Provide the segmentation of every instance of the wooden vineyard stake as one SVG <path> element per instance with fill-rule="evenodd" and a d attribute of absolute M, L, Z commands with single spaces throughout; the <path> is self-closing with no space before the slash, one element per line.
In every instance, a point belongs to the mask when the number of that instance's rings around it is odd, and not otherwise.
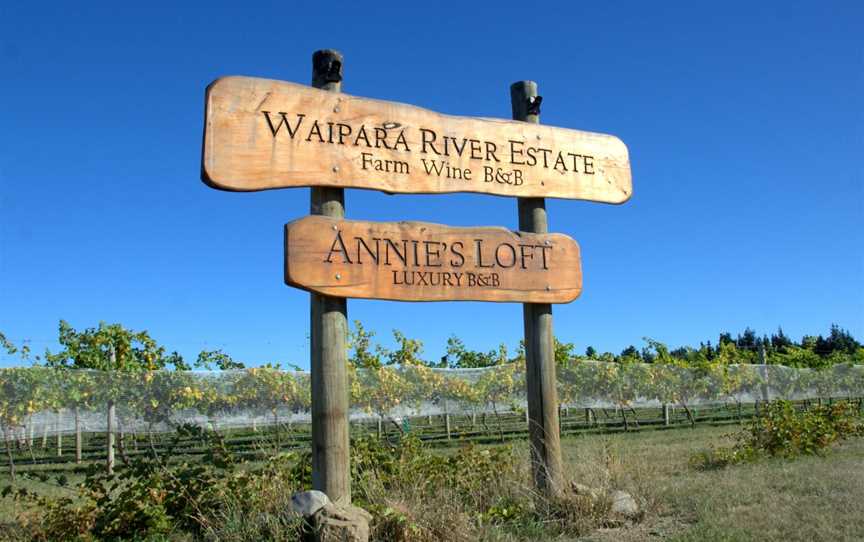
<path fill-rule="evenodd" d="M 333 297 L 312 292 L 310 296 L 310 322 L 312 450 L 312 488 L 324 492 L 332 501 L 346 504 L 351 502 L 349 429 L 348 420 L 349 403 L 347 371 L 347 300 L 343 297 Z M 314 53 L 312 83 L 314 87 L 336 93 L 341 91 L 343 56 L 334 50 L 321 50 Z M 344 217 L 344 190 L 339 187 L 315 187 L 311 189 L 310 213 L 340 220 Z"/>
<path fill-rule="evenodd" d="M 111 475 L 114 473 L 115 461 L 115 442 L 114 425 L 116 417 L 116 409 L 114 400 L 112 397 L 108 402 L 107 414 L 106 443 L 107 448 L 106 469 L 107 474 Z M 109 351 L 111 368 L 117 367 L 116 358 L 116 351 L 114 345 L 112 344 Z"/>
<path fill-rule="evenodd" d="M 448 116 L 413 106 L 328 92 L 293 83 L 246 77 L 225 77 L 208 86 L 202 165 L 203 180 L 215 188 L 243 191 L 308 186 L 375 189 L 393 193 L 435 193 L 474 192 L 516 197 L 548 197 L 581 199 L 609 203 L 623 203 L 632 193 L 628 148 L 615 136 L 506 120 Z"/>
<path fill-rule="evenodd" d="M 403 222 L 387 223 L 339 220 L 318 216 L 310 216 L 285 225 L 285 280 L 287 284 L 329 296 L 415 301 L 476 300 L 482 301 L 567 303 L 573 301 L 581 291 L 582 281 L 579 246 L 573 239 L 561 234 L 541 234 L 515 233 L 502 228 L 460 228 L 420 222 Z"/>
<path fill-rule="evenodd" d="M 552 495 L 560 493 L 563 486 L 563 468 L 560 444 L 560 435 L 551 306 L 547 303 L 524 303 L 523 308 L 524 335 L 526 359 L 526 387 L 529 421 L 529 433 L 533 474 L 536 487 L 542 492 Z M 539 123 L 541 97 L 537 93 L 537 84 L 531 81 L 519 81 L 510 86 L 513 119 L 530 123 Z M 548 231 L 548 220 L 544 200 L 540 198 L 518 198 L 519 231 L 543 234 Z"/>

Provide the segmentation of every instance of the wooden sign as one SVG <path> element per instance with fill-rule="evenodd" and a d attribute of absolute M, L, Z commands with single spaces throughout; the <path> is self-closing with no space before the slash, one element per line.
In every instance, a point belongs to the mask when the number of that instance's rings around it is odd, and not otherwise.
<path fill-rule="evenodd" d="M 583 288 L 579 245 L 572 239 L 562 234 L 528 234 L 494 227 L 460 228 L 421 222 L 399 222 L 389 223 L 341 220 L 320 216 L 308 216 L 285 226 L 285 280 L 287 284 L 329 296 L 414 301 L 442 301 L 465 300 L 544 303 L 567 303 L 577 298 Z"/>
<path fill-rule="evenodd" d="M 613 136 L 507 120 L 447 116 L 413 106 L 356 97 L 285 82 L 245 77 L 229 77 L 216 80 L 207 88 L 202 167 L 202 179 L 214 188 L 242 191 L 308 186 L 324 186 L 373 189 L 393 193 L 434 193 L 473 192 L 519 197 L 557 197 L 621 204 L 633 194 L 627 146 Z"/>

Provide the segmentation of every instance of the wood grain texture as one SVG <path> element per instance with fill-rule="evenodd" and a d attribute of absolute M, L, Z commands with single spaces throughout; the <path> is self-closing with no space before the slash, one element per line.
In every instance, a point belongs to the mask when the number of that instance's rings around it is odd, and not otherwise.
<path fill-rule="evenodd" d="M 533 474 L 536 488 L 547 495 L 560 495 L 564 484 L 564 472 L 561 452 L 554 342 L 552 306 L 547 303 L 525 303 L 523 307 L 524 340 L 526 360 L 526 388 L 529 435 Z M 537 84 L 532 81 L 519 81 L 510 86 L 512 112 L 514 120 L 525 122 L 535 126 L 539 124 L 539 110 L 529 106 L 538 99 Z M 518 198 L 519 230 L 539 234 L 548 233 L 548 216 L 543 198 Z"/>
<path fill-rule="evenodd" d="M 246 77 L 228 77 L 215 80 L 207 89 L 201 178 L 213 188 L 242 191 L 308 186 L 325 186 L 373 189 L 393 193 L 430 193 L 475 192 L 517 197 L 547 197 L 579 199 L 620 204 L 631 197 L 632 187 L 627 147 L 615 136 L 499 119 L 448 116 L 414 106 L 351 96 L 286 82 Z"/>
<path fill-rule="evenodd" d="M 331 296 L 412 301 L 476 300 L 480 301 L 566 303 L 574 300 L 581 293 L 582 279 L 579 245 L 572 239 L 562 234 L 526 234 L 493 227 L 459 228 L 420 222 L 400 222 L 388 223 L 342 220 L 319 216 L 310 216 L 285 225 L 285 282 L 290 285 Z"/>
<path fill-rule="evenodd" d="M 348 417 L 349 403 L 347 367 L 347 299 L 310 293 L 310 345 L 312 436 L 312 487 L 323 492 L 334 502 L 347 505 L 351 500 L 350 447 Z M 321 49 L 313 54 L 313 69 L 312 86 L 336 94 L 341 91 L 343 57 L 338 51 Z M 344 190 L 336 187 L 313 187 L 310 191 L 310 214 L 322 215 L 335 219 L 343 219 L 345 213 Z"/>

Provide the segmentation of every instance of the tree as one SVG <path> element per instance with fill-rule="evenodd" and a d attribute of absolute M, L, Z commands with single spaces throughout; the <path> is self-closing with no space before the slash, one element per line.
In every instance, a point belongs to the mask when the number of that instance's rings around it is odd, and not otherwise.
<path fill-rule="evenodd" d="M 0 370 L 0 429 L 2 429 L 9 465 L 11 482 L 15 483 L 16 477 L 14 461 L 11 449 L 11 435 L 17 427 L 22 427 L 25 422 L 32 414 L 40 409 L 39 397 L 45 390 L 44 382 L 46 374 L 30 368 L 9 368 Z M 25 344 L 19 348 L 6 338 L 4 334 L 0 331 L 0 349 L 4 350 L 9 355 L 19 355 L 22 361 L 28 361 L 30 352 L 29 347 Z"/>
<path fill-rule="evenodd" d="M 379 345 L 372 345 L 372 339 L 376 333 L 365 330 L 359 319 L 354 321 L 355 328 L 349 335 L 348 345 L 352 352 L 349 357 L 349 363 L 356 368 L 370 368 L 374 369 L 382 366 L 382 358 L 386 356 L 386 350 Z"/>
<path fill-rule="evenodd" d="M 444 403 L 445 417 L 449 416 L 452 410 L 451 405 L 455 405 L 458 409 L 465 411 L 475 411 L 480 401 L 479 389 L 458 373 L 454 372 L 447 372 L 443 374 L 443 381 L 441 385 L 440 395 L 441 399 Z M 448 434 L 449 440 L 449 418 L 445 418 Z"/>
<path fill-rule="evenodd" d="M 278 365 L 267 364 L 261 367 L 246 369 L 242 374 L 237 386 L 240 403 L 254 411 L 268 411 L 272 416 L 275 432 L 277 449 L 281 447 L 281 429 L 279 419 L 279 409 L 284 407 L 293 413 L 300 412 L 308 409 L 311 403 L 310 383 L 305 374 L 286 371 L 282 371 Z"/>
<path fill-rule="evenodd" d="M 401 375 L 407 385 L 406 401 L 419 410 L 424 406 L 439 405 L 445 397 L 444 388 L 444 377 L 442 372 L 434 368 L 419 364 L 408 364 L 400 366 Z"/>
<path fill-rule="evenodd" d="M 832 351 L 830 343 L 821 335 L 816 337 L 815 344 L 813 350 L 817 355 L 824 358 L 828 356 Z"/>
<path fill-rule="evenodd" d="M 818 343 L 817 336 L 805 335 L 802 338 L 800 345 L 801 348 L 809 350 L 815 353 L 815 350 Z"/>
<path fill-rule="evenodd" d="M 462 340 L 455 336 L 451 336 L 447 342 L 447 352 L 446 357 L 449 368 L 478 368 L 494 366 L 500 362 L 500 356 L 502 347 L 506 353 L 506 347 L 502 344 L 497 351 L 493 350 L 486 353 L 467 349 Z"/>
<path fill-rule="evenodd" d="M 792 345 L 783 349 L 783 351 L 775 353 L 770 361 L 770 364 L 776 364 L 794 368 L 820 368 L 828 364 L 826 361 L 815 353 L 813 349 Z"/>
<path fill-rule="evenodd" d="M 234 360 L 231 356 L 220 349 L 213 351 L 202 350 L 199 354 L 194 365 L 197 368 L 211 370 L 211 365 L 222 371 L 237 370 L 244 369 L 246 365 L 242 362 Z"/>
<path fill-rule="evenodd" d="M 76 463 L 80 464 L 82 460 L 82 439 L 80 423 L 81 412 L 95 408 L 94 400 L 97 396 L 97 383 L 92 372 L 80 370 L 74 371 L 65 371 L 62 376 L 66 383 L 64 396 L 61 404 L 73 409 L 75 425 L 75 457 Z M 49 369 L 55 373 L 60 372 L 55 369 Z"/>
<path fill-rule="evenodd" d="M 773 349 L 777 351 L 781 351 L 793 345 L 793 343 L 791 339 L 785 335 L 781 327 L 778 326 L 778 329 L 776 333 L 771 335 L 770 339 Z"/>
<path fill-rule="evenodd" d="M 135 372 L 131 375 L 125 376 L 129 390 L 126 395 L 127 405 L 135 415 L 140 416 L 147 422 L 147 432 L 149 447 L 154 458 L 158 458 L 153 435 L 154 426 L 158 424 L 170 424 L 174 415 L 178 412 L 193 407 L 206 411 L 205 397 L 209 395 L 204 385 L 206 381 L 194 373 L 183 371 L 153 371 Z"/>
<path fill-rule="evenodd" d="M 720 349 L 714 349 L 710 340 L 707 340 L 704 346 L 704 353 L 708 359 L 712 359 L 717 353 Z M 700 350 L 702 349 L 702 345 L 700 342 Z"/>
<path fill-rule="evenodd" d="M 423 343 L 419 340 L 409 338 L 400 331 L 394 328 L 393 332 L 394 338 L 398 346 L 396 350 L 388 353 L 388 365 L 396 365 L 401 367 L 417 365 L 427 365 L 420 356 L 423 350 Z"/>
<path fill-rule="evenodd" d="M 680 360 L 684 360 L 686 361 L 692 352 L 692 348 L 688 346 L 683 346 L 674 349 L 670 351 L 670 355 L 675 358 Z"/>
<path fill-rule="evenodd" d="M 525 365 L 521 363 L 508 363 L 504 362 L 493 369 L 483 371 L 474 385 L 482 406 L 490 405 L 496 418 L 500 438 L 503 442 L 503 431 L 500 418 L 499 407 L 510 403 L 511 410 L 515 409 L 514 401 L 517 390 L 525 390 Z M 483 415 L 484 425 L 486 416 L 484 411 Z"/>
<path fill-rule="evenodd" d="M 375 368 L 359 368 L 351 367 L 349 373 L 350 396 L 352 404 L 358 405 L 366 412 L 376 414 L 380 421 L 389 418 L 398 429 L 402 431 L 401 426 L 392 419 L 393 411 L 402 404 L 405 398 L 410 396 L 411 384 L 403 376 L 402 372 L 395 366 L 388 365 Z"/>
<path fill-rule="evenodd" d="M 829 336 L 826 341 L 826 355 L 836 352 L 841 352 L 852 356 L 862 345 L 856 340 L 852 336 L 847 330 L 841 328 L 836 324 L 832 324 Z"/>
<path fill-rule="evenodd" d="M 569 362 L 574 357 L 575 345 L 572 343 L 560 341 L 557 337 L 554 337 L 554 352 L 555 362 L 558 367 Z"/>
<path fill-rule="evenodd" d="M 589 359 L 596 359 L 597 355 L 597 352 L 594 347 L 589 345 L 586 349 L 585 353 L 585 357 Z"/>
<path fill-rule="evenodd" d="M 656 357 L 653 351 L 650 347 L 646 346 L 641 349 L 641 354 L 642 360 L 646 363 L 653 363 Z"/>
<path fill-rule="evenodd" d="M 757 347 L 757 338 L 754 330 L 748 327 L 746 327 L 742 335 L 738 335 L 736 341 L 736 346 L 740 349 L 755 350 Z"/>
<path fill-rule="evenodd" d="M 677 403 L 683 407 L 692 425 L 695 425 L 695 420 L 689 406 L 692 402 L 705 394 L 707 383 L 704 367 L 708 364 L 708 360 L 695 351 L 692 357 L 687 360 L 676 358 L 671 355 L 667 346 L 661 342 L 645 337 L 643 339 L 654 353 L 655 365 L 652 369 L 653 376 L 652 380 L 657 398 L 664 403 Z M 725 342 L 721 334 L 721 349 L 723 344 L 733 344 L 731 340 Z"/>
<path fill-rule="evenodd" d="M 64 320 L 60 320 L 58 341 L 64 349 L 55 354 L 46 352 L 46 364 L 51 367 L 69 369 L 93 369 L 103 372 L 99 375 L 100 385 L 96 388 L 107 407 L 108 438 L 106 467 L 109 473 L 113 473 L 113 455 L 114 439 L 113 430 L 115 407 L 118 401 L 123 401 L 129 391 L 123 378 L 117 378 L 116 372 L 139 372 L 163 369 L 171 363 L 176 367 L 178 360 L 183 361 L 177 353 L 166 355 L 164 347 L 159 346 L 146 331 L 135 331 L 127 329 L 119 324 L 108 324 L 100 322 L 98 327 L 77 331 Z M 76 442 L 80 442 L 80 437 L 76 434 Z"/>
<path fill-rule="evenodd" d="M 15 346 L 1 331 L 0 333 L 0 349 L 5 350 L 8 355 L 17 355 L 24 361 L 28 361 L 30 350 L 29 346 L 25 343 L 20 348 Z"/>
<path fill-rule="evenodd" d="M 640 353 L 634 345 L 630 345 L 622 351 L 619 357 L 619 361 L 624 363 L 641 362 L 642 360 Z"/>
<path fill-rule="evenodd" d="M 52 367 L 76 369 L 91 369 L 103 371 L 136 371 L 164 369 L 170 365 L 176 366 L 178 362 L 182 364 L 182 360 L 176 352 L 166 355 L 164 347 L 160 346 L 149 335 L 147 331 L 135 331 L 127 329 L 119 324 L 107 324 L 101 321 L 97 328 L 88 328 L 80 332 L 71 327 L 66 321 L 60 320 L 58 341 L 64 349 L 55 354 L 49 352 L 46 356 L 46 364 Z M 109 355 L 113 349 L 114 356 Z"/>
<path fill-rule="evenodd" d="M 43 385 L 44 374 L 40 374 L 37 368 L 12 368 L 0 369 L 0 429 L 2 429 L 9 465 L 11 481 L 15 482 L 16 474 L 13 456 L 11 450 L 14 430 L 23 425 L 28 417 L 41 408 L 36 395 Z"/>

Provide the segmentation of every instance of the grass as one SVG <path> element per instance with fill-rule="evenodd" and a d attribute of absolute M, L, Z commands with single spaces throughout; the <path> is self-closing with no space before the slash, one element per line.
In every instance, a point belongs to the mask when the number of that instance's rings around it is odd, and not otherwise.
<path fill-rule="evenodd" d="M 585 540 L 667 540 L 679 542 L 694 541 L 864 541 L 864 439 L 853 439 L 835 449 L 826 457 L 809 456 L 793 460 L 773 459 L 716 470 L 698 471 L 687 466 L 688 458 L 697 451 L 731 442 L 724 436 L 732 432 L 729 427 L 719 428 L 703 427 L 685 431 L 656 431 L 643 433 L 619 434 L 590 438 L 569 438 L 564 441 L 565 458 L 574 479 L 594 480 L 605 477 L 612 478 L 612 486 L 631 491 L 646 507 L 647 515 L 642 524 L 594 533 Z"/>
<path fill-rule="evenodd" d="M 599 529 L 582 538 L 561 536 L 555 540 L 570 541 L 581 540 L 598 542 L 655 540 L 688 541 L 821 541 L 864 540 L 864 439 L 853 439 L 836 448 L 826 457 L 805 457 L 793 460 L 772 459 L 715 470 L 696 470 L 687 465 L 691 456 L 710 447 L 730 444 L 728 434 L 738 429 L 734 424 L 721 427 L 706 426 L 672 430 L 657 429 L 608 434 L 579 434 L 563 438 L 562 442 L 568 478 L 595 487 L 610 487 L 631 492 L 646 512 L 643 522 Z M 482 529 L 483 540 L 509 542 L 547 539 L 543 525 L 521 524 L 487 528 Z M 21 481 L 32 489 L 57 495 L 68 494 L 69 490 L 36 480 Z M 15 512 L 10 500 L 0 500 L 0 532 Z M 516 441 L 517 453 L 527 460 L 527 442 Z M 0 488 L 8 484 L 8 474 L 0 475 Z M 458 453 L 451 447 L 442 453 Z M 429 503 L 431 511 L 437 503 Z M 70 474 L 70 482 L 77 476 Z"/>

